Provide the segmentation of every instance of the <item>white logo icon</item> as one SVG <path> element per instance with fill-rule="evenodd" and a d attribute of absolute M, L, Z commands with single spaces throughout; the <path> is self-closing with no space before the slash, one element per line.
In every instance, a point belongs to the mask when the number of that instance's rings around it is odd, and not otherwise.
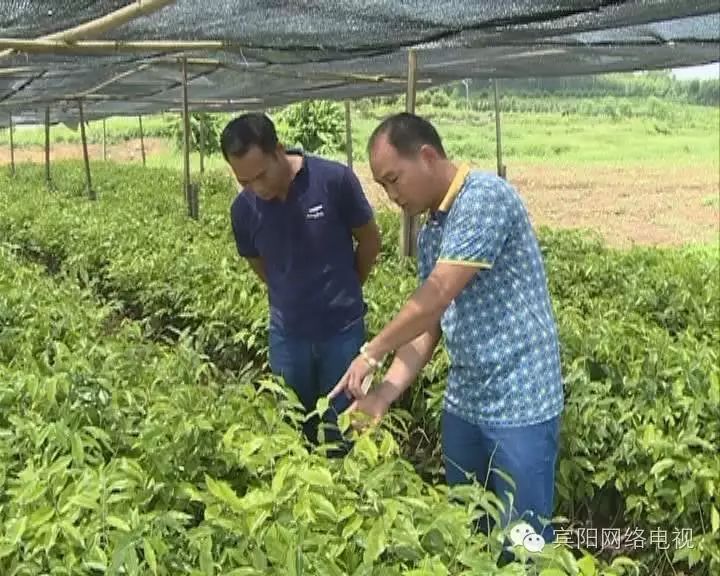
<path fill-rule="evenodd" d="M 306 219 L 315 219 L 322 218 L 324 215 L 323 204 L 319 204 L 312 207 L 307 210 Z"/>
<path fill-rule="evenodd" d="M 541 552 L 544 548 L 545 542 L 544 538 L 536 533 L 533 528 L 529 524 L 522 522 L 513 527 L 510 533 L 510 539 L 514 547 L 516 546 L 522 545 L 527 551 L 535 553 Z"/>

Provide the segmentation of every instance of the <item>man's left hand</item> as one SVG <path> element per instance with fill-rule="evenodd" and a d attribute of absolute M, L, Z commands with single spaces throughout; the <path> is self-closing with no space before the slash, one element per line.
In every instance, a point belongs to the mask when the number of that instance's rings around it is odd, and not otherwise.
<path fill-rule="evenodd" d="M 372 376 L 373 370 L 366 360 L 361 356 L 357 356 L 352 362 L 343 376 L 329 394 L 330 400 L 344 391 L 349 398 L 359 399 L 365 397 L 366 393 L 363 384 Z"/>

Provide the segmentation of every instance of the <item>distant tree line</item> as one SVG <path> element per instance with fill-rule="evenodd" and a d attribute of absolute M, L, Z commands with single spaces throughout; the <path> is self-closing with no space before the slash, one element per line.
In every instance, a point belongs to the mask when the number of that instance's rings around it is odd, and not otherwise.
<path fill-rule="evenodd" d="M 600 98 L 609 96 L 620 97 L 653 97 L 684 102 L 691 104 L 714 106 L 720 105 L 720 79 L 716 78 L 701 80 L 677 80 L 669 71 L 655 71 L 636 74 L 618 74 L 516 79 L 505 79 L 501 81 L 502 90 L 504 94 L 510 93 L 519 96 L 549 95 L 576 98 Z M 490 82 L 477 81 L 469 83 L 470 95 L 479 98 L 492 96 L 492 87 Z M 465 86 L 456 83 L 452 88 L 453 97 L 465 97 Z"/>
<path fill-rule="evenodd" d="M 500 84 L 503 99 L 514 97 L 536 99 L 540 97 L 554 97 L 564 99 L 651 98 L 681 103 L 710 106 L 720 106 L 720 78 L 701 80 L 678 80 L 667 71 L 654 71 L 636 74 L 613 74 L 539 78 L 502 79 Z M 461 82 L 454 82 L 440 87 L 418 92 L 416 102 L 419 106 L 428 104 L 438 107 L 447 107 L 454 101 L 459 103 L 467 98 L 474 103 L 469 105 L 476 109 L 485 109 L 486 105 L 475 102 L 491 101 L 493 97 L 493 87 L 491 81 L 484 79 L 469 80 L 467 87 Z M 366 98 L 360 107 L 369 108 L 375 105 L 403 105 L 404 95 Z"/>

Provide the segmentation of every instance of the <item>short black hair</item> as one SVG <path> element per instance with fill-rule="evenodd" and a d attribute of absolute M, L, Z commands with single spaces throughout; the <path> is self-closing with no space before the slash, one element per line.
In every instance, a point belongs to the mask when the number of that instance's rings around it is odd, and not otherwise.
<path fill-rule="evenodd" d="M 417 115 L 407 112 L 403 112 L 391 116 L 383 120 L 375 129 L 371 135 L 368 144 L 368 155 L 379 136 L 386 134 L 389 142 L 402 156 L 415 156 L 423 145 L 429 145 L 436 149 L 444 159 L 446 155 L 440 136 L 437 131 L 429 121 Z"/>
<path fill-rule="evenodd" d="M 255 145 L 264 153 L 269 155 L 276 150 L 278 142 L 275 126 L 268 116 L 262 113 L 246 113 L 230 121 L 225 127 L 221 135 L 221 149 L 224 157 L 227 162 L 230 156 L 243 156 Z"/>

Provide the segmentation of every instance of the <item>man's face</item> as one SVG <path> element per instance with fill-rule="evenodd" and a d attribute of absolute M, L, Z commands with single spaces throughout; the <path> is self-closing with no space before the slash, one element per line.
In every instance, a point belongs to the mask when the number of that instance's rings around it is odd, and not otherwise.
<path fill-rule="evenodd" d="M 415 216 L 427 210 L 431 204 L 430 169 L 427 160 L 422 152 L 411 158 L 401 156 L 389 142 L 386 135 L 382 134 L 377 138 L 370 153 L 370 166 L 374 178 L 385 190 L 389 198 L 406 212 L 410 216 Z"/>
<path fill-rule="evenodd" d="M 259 147 L 253 146 L 244 156 L 229 156 L 229 163 L 240 186 L 249 188 L 259 197 L 264 200 L 271 200 L 283 194 L 287 187 L 284 177 L 283 165 L 281 161 L 283 151 L 277 148 L 273 153 L 268 154 L 263 152 Z"/>

